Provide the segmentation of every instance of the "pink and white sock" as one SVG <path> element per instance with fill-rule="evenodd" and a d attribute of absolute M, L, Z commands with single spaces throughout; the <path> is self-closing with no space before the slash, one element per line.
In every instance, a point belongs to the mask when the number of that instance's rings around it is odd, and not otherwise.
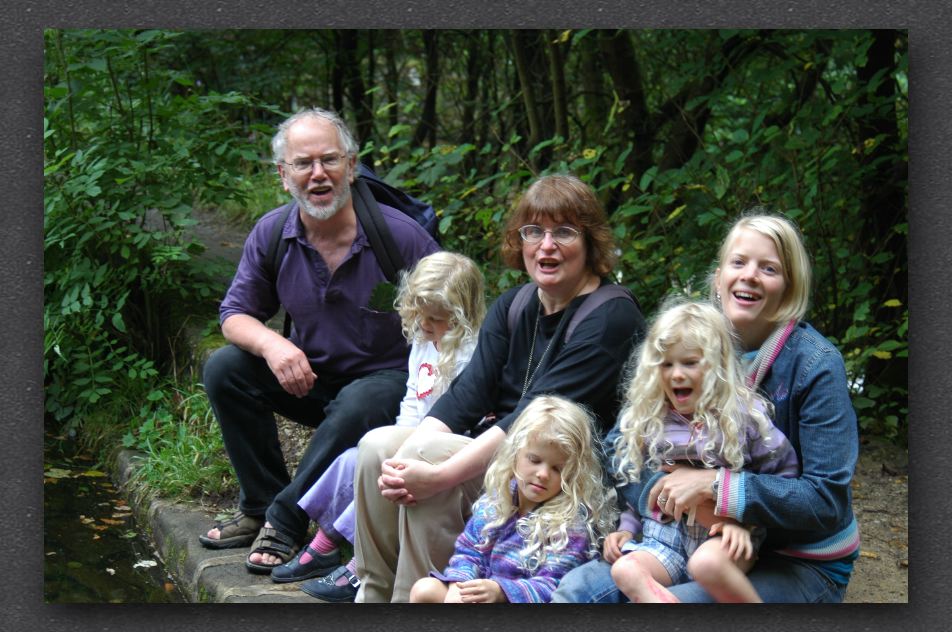
<path fill-rule="evenodd" d="M 309 545 L 309 548 L 323 555 L 329 554 L 337 549 L 337 543 L 327 536 L 323 529 L 319 529 L 317 533 Z M 305 550 L 300 559 L 300 564 L 308 564 L 313 558 L 309 552 Z"/>

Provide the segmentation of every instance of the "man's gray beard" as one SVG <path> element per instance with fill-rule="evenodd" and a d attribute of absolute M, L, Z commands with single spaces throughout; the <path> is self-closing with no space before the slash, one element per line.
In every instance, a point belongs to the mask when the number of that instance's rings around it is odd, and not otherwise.
<path fill-rule="evenodd" d="M 297 201 L 302 209 L 311 217 L 317 220 L 321 221 L 329 219 L 335 215 L 348 201 L 351 197 L 351 189 L 350 184 L 346 179 L 343 183 L 343 189 L 339 195 L 335 195 L 335 197 L 331 204 L 324 206 L 318 206 L 313 204 L 308 200 L 305 192 L 299 187 L 295 185 L 290 185 L 292 195 Z"/>

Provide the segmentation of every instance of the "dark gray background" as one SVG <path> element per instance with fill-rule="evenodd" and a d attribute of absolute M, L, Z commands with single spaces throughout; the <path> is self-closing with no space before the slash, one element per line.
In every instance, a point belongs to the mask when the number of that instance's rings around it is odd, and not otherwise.
<path fill-rule="evenodd" d="M 951 384 L 945 356 L 952 350 L 946 326 L 950 292 L 949 270 L 950 128 L 952 41 L 949 3 L 936 0 L 901 2 L 870 0 L 783 2 L 672 1 L 553 1 L 463 0 L 278 2 L 244 1 L 115 2 L 108 0 L 77 0 L 66 2 L 6 2 L 0 10 L 0 40 L 2 119 L 0 142 L 4 209 L 0 210 L 3 327 L 0 384 L 0 433 L 4 570 L 0 595 L 0 629 L 141 630 L 214 630 L 234 627 L 264 632 L 338 627 L 425 632 L 451 629 L 630 630 L 651 626 L 670 631 L 723 626 L 732 630 L 921 629 L 930 624 L 943 629 L 950 615 L 946 526 L 949 522 L 947 484 L 948 431 L 938 424 L 949 417 Z M 47 605 L 43 604 L 42 485 L 43 394 L 42 375 L 42 193 L 43 28 L 128 28 L 491 28 L 495 27 L 692 28 L 732 27 L 819 28 L 894 28 L 909 29 L 910 71 L 910 346 L 910 557 L 909 605 L 785 606 L 739 607 L 712 606 L 652 607 L 467 607 L 353 606 Z"/>

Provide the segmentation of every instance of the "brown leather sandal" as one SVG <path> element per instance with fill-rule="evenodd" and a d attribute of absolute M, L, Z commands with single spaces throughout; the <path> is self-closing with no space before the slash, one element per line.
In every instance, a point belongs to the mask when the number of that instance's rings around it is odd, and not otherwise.
<path fill-rule="evenodd" d="M 245 565 L 251 572 L 259 574 L 269 574 L 273 569 L 294 559 L 301 545 L 272 527 L 263 527 L 254 541 L 249 556 L 254 553 L 265 554 L 270 554 L 278 557 L 281 561 L 273 565 L 257 564 L 246 559 Z"/>
<path fill-rule="evenodd" d="M 207 548 L 216 549 L 239 548 L 249 546 L 255 539 L 265 522 L 264 516 L 248 516 L 239 510 L 230 520 L 215 523 L 215 528 L 219 529 L 220 535 L 218 539 L 211 538 L 204 534 L 199 535 L 199 542 Z"/>

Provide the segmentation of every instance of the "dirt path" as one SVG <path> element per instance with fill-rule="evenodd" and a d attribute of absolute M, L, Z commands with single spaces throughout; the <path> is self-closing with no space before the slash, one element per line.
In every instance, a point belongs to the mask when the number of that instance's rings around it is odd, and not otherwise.
<path fill-rule="evenodd" d="M 853 508 L 860 526 L 861 542 L 861 554 L 857 561 L 846 599 L 846 603 L 908 603 L 908 451 L 886 442 L 872 441 L 861 446 L 860 457 L 853 480 Z"/>

